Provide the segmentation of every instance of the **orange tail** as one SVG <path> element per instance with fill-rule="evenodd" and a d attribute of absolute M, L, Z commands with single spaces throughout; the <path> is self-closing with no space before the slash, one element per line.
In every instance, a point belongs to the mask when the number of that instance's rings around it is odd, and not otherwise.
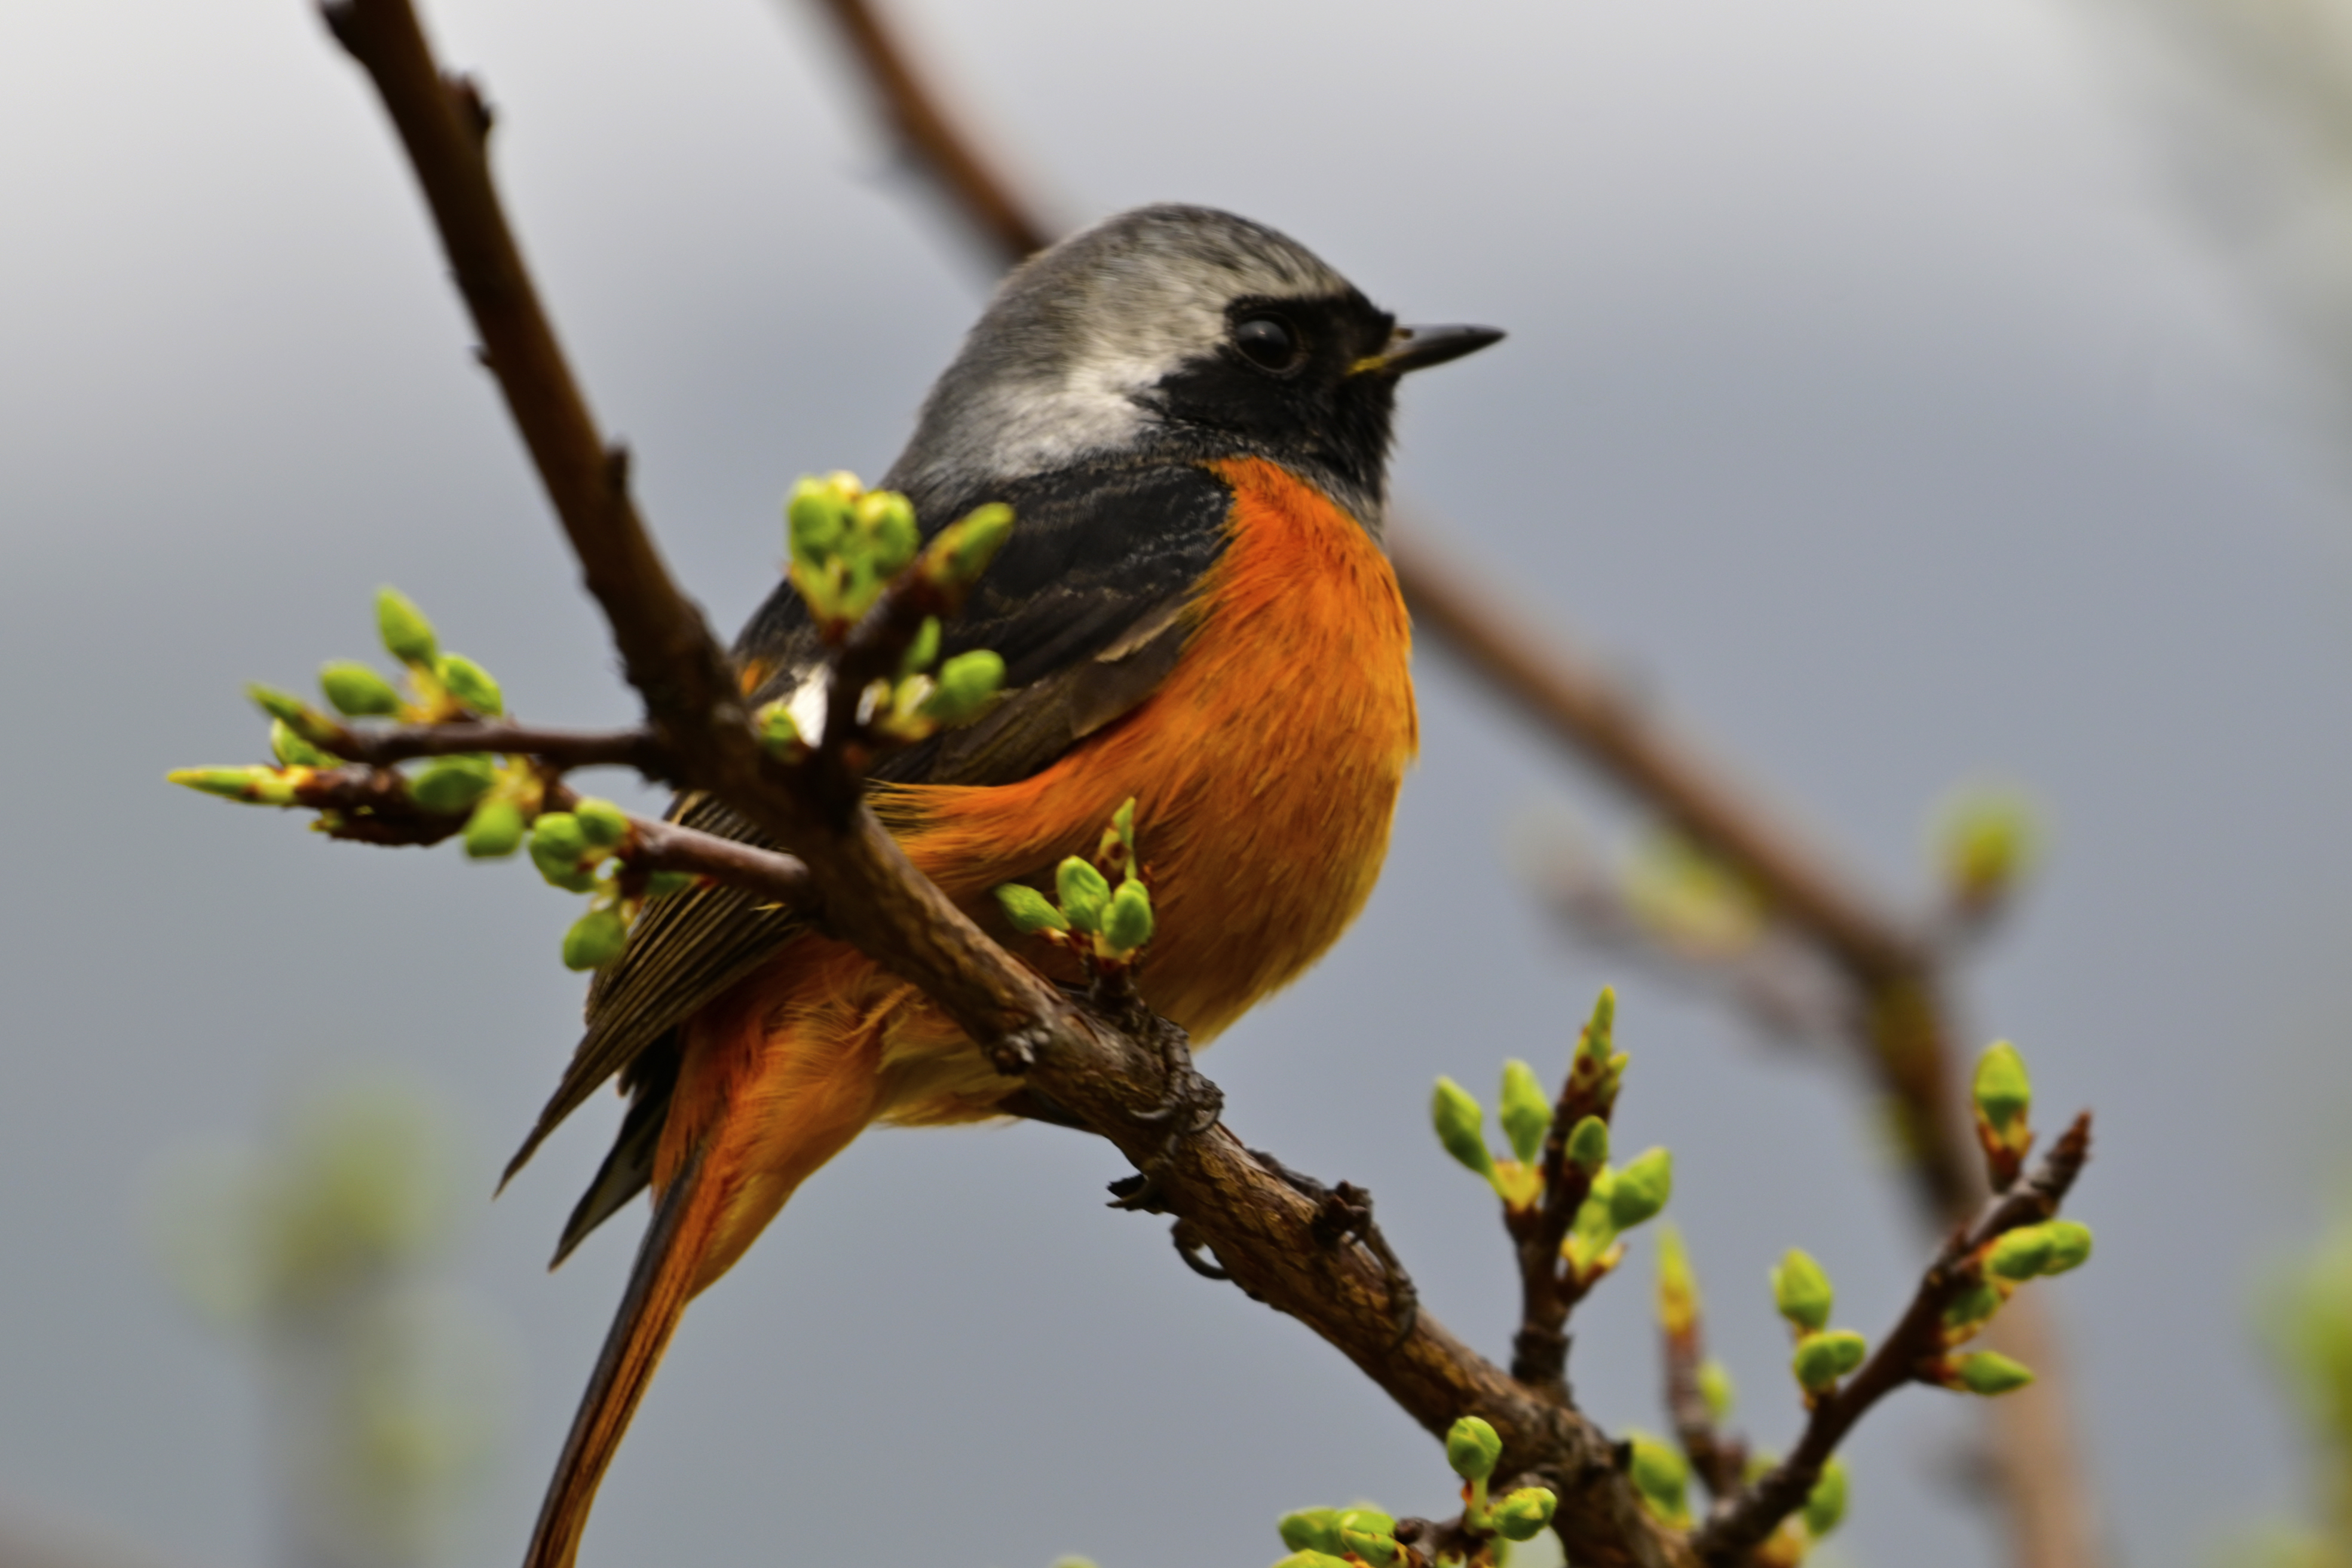
<path fill-rule="evenodd" d="M 660 1195 L 616 1315 L 576 1415 L 541 1512 L 525 1561 L 526 1568 L 572 1568 L 596 1490 L 690 1297 L 722 1211 L 723 1182 L 706 1173 L 709 1139 L 695 1145 Z"/>

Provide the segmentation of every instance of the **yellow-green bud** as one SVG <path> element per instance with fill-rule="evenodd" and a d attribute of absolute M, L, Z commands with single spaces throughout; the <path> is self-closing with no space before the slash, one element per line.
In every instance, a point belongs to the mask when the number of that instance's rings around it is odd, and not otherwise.
<path fill-rule="evenodd" d="M 1833 1291 L 1828 1277 L 1814 1259 L 1802 1250 L 1791 1248 L 1771 1273 L 1771 1283 L 1776 1307 L 1782 1316 L 1801 1330 L 1814 1332 L 1825 1327 L 1833 1303 Z"/>
<path fill-rule="evenodd" d="M 2033 1225 L 2010 1231 L 1997 1238 L 1986 1258 L 1986 1272 L 1995 1277 L 2014 1281 L 2027 1280 L 2044 1271 L 2054 1251 L 2054 1239 L 2046 1226 Z"/>
<path fill-rule="evenodd" d="M 502 796 L 493 796 L 477 805 L 464 831 L 463 843 L 467 856 L 476 858 L 501 858 L 512 854 L 522 843 L 525 826 L 522 813 L 516 802 Z"/>
<path fill-rule="evenodd" d="M 1339 1539 L 1339 1510 L 1324 1508 L 1292 1511 L 1279 1520 L 1277 1528 L 1284 1544 L 1296 1552 L 1338 1554 L 1344 1551 Z"/>
<path fill-rule="evenodd" d="M 1980 1057 L 1974 1074 L 1973 1092 L 1976 1107 L 1997 1131 L 2005 1130 L 2013 1117 L 2029 1110 L 2032 1094 L 2030 1078 L 2021 1054 L 2006 1040 L 1994 1043 Z"/>
<path fill-rule="evenodd" d="M 1524 1060 L 1513 1059 L 1504 1064 L 1498 1119 L 1519 1161 L 1533 1163 L 1540 1151 L 1551 1120 L 1551 1106 L 1531 1068 Z"/>
<path fill-rule="evenodd" d="M 1974 1352 L 1956 1358 L 1954 1367 L 1961 1386 L 1969 1392 L 1985 1396 L 1998 1395 L 2025 1386 L 2034 1381 L 2034 1373 L 2022 1364 L 2000 1353 L 1990 1351 Z"/>
<path fill-rule="evenodd" d="M 875 569 L 882 575 L 893 574 L 913 559 L 919 542 L 919 533 L 913 508 L 906 496 L 896 491 L 873 490 L 859 498 L 856 510 L 858 523 L 873 541 Z"/>
<path fill-rule="evenodd" d="M 1475 1099 L 1449 1077 L 1441 1077 L 1435 1081 L 1431 1105 L 1432 1121 L 1442 1145 L 1457 1162 L 1491 1181 L 1496 1168 L 1483 1134 L 1483 1109 Z"/>
<path fill-rule="evenodd" d="M 1981 906 L 2000 897 L 2030 868 L 2038 851 L 2039 827 L 2032 803 L 2014 790 L 1979 785 L 1958 794 L 1945 807 L 1936 837 L 1936 850 L 1947 885 L 1963 904 Z"/>
<path fill-rule="evenodd" d="M 928 578 L 948 587 L 963 588 L 976 581 L 1008 537 L 1014 519 L 1012 510 L 999 502 L 982 506 L 940 531 L 924 555 L 923 569 Z"/>
<path fill-rule="evenodd" d="M 503 713 L 502 690 L 498 681 L 478 663 L 463 655 L 450 653 L 442 655 L 434 665 L 435 673 L 446 691 L 469 711 L 487 717 L 498 717 Z"/>
<path fill-rule="evenodd" d="M 1597 1115 L 1588 1115 L 1580 1120 L 1571 1131 L 1568 1141 L 1567 1152 L 1569 1159 L 1589 1175 L 1597 1173 L 1606 1165 L 1610 1152 L 1610 1133 L 1608 1124 Z"/>
<path fill-rule="evenodd" d="M 937 616 L 926 616 L 901 658 L 899 670 L 902 676 L 911 675 L 928 669 L 938 658 L 941 638 L 940 622 Z"/>
<path fill-rule="evenodd" d="M 1713 1419 L 1719 1424 L 1728 1420 L 1736 1404 L 1736 1385 L 1727 1367 L 1719 1361 L 1709 1358 L 1703 1361 L 1696 1370 L 1696 1381 L 1698 1391 Z"/>
<path fill-rule="evenodd" d="M 1066 858 L 1056 869 L 1056 895 L 1063 913 L 1076 929 L 1092 935 L 1099 931 L 1111 897 L 1110 886 L 1101 873 L 1083 857 L 1074 856 Z"/>
<path fill-rule="evenodd" d="M 789 550 L 795 563 L 820 564 L 837 549 L 851 520 L 852 500 L 833 479 L 805 477 L 797 481 L 786 502 Z"/>
<path fill-rule="evenodd" d="M 1611 1222 L 1620 1230 L 1630 1229 L 1655 1216 L 1665 1205 L 1672 1192 L 1672 1157 L 1668 1149 L 1653 1146 L 1619 1171 L 1609 1199 Z"/>
<path fill-rule="evenodd" d="M 373 668 L 352 661 L 332 661 L 322 667 L 320 677 L 321 689 L 331 705 L 347 716 L 376 716 L 398 713 L 402 703 L 394 688 Z"/>
<path fill-rule="evenodd" d="M 1131 855 L 1135 847 L 1135 830 L 1136 799 L 1131 795 L 1115 811 L 1109 829 Z"/>
<path fill-rule="evenodd" d="M 1147 889 L 1141 881 L 1130 877 L 1122 882 L 1111 899 L 1104 921 L 1103 940 L 1114 953 L 1126 954 L 1144 946 L 1151 940 L 1155 927 L 1154 916 Z"/>
<path fill-rule="evenodd" d="M 952 726 L 968 722 L 985 710 L 1003 684 L 1005 668 L 1001 656 L 991 650 L 972 650 L 945 661 L 935 677 L 935 689 L 917 710 L 919 717 L 942 725 Z"/>
<path fill-rule="evenodd" d="M 1070 921 L 1038 890 L 1022 884 L 1007 883 L 993 889 L 994 895 L 1015 928 L 1026 935 L 1042 931 L 1065 931 L 1070 930 Z"/>
<path fill-rule="evenodd" d="M 780 756 L 787 754 L 801 742 L 799 727 L 786 702 L 779 700 L 767 704 L 758 710 L 755 721 L 761 744 L 770 753 Z"/>
<path fill-rule="evenodd" d="M 2050 1234 L 2052 1242 L 2051 1254 L 2041 1271 L 2045 1277 L 2062 1274 L 2079 1267 L 2090 1258 L 2094 1238 L 2088 1226 L 2074 1221 L 2054 1219 L 2042 1227 Z"/>
<path fill-rule="evenodd" d="M 1596 1063 L 1605 1065 L 1613 1054 L 1613 1019 L 1615 1000 L 1613 987 L 1604 986 L 1599 994 L 1590 1018 L 1582 1032 L 1580 1043 L 1580 1050 Z"/>
<path fill-rule="evenodd" d="M 1861 1364 L 1868 1350 L 1862 1334 L 1842 1330 L 1809 1333 L 1799 1341 L 1792 1357 L 1792 1370 L 1798 1383 L 1810 1394 L 1822 1394 Z"/>
<path fill-rule="evenodd" d="M 1687 1516 L 1688 1465 L 1683 1455 L 1672 1446 L 1648 1434 L 1635 1433 L 1629 1436 L 1632 1456 L 1629 1475 L 1637 1492 L 1654 1515 L 1668 1523 L 1680 1522 Z"/>
<path fill-rule="evenodd" d="M 529 848 L 530 855 L 544 879 L 553 885 L 582 892 L 591 887 L 591 879 L 579 863 L 588 851 L 586 837 L 577 818 L 569 813 L 550 813 L 541 816 L 533 825 Z"/>
<path fill-rule="evenodd" d="M 1342 1511 L 1338 1523 L 1344 1552 L 1377 1568 L 1388 1568 L 1402 1557 L 1402 1549 L 1393 1538 L 1394 1520 L 1378 1510 L 1362 1509 Z"/>
<path fill-rule="evenodd" d="M 248 697 L 269 716 L 300 731 L 312 712 L 302 700 L 291 693 L 257 683 L 248 683 L 245 689 Z"/>
<path fill-rule="evenodd" d="M 1502 1451 L 1502 1441 L 1496 1430 L 1485 1419 L 1471 1415 L 1459 1419 L 1449 1428 L 1445 1442 L 1447 1462 L 1454 1472 L 1470 1481 L 1484 1480 L 1492 1475 Z"/>
<path fill-rule="evenodd" d="M 578 801 L 572 809 L 586 844 L 594 848 L 610 848 L 619 844 L 630 830 L 630 821 L 626 813 L 615 804 L 601 798 L 588 797 Z"/>
<path fill-rule="evenodd" d="M 177 770 L 166 775 L 167 782 L 242 803 L 283 806 L 296 804 L 295 781 L 277 769 L 256 766 Z"/>
<path fill-rule="evenodd" d="M 1557 1507 L 1557 1497 L 1550 1489 L 1540 1488 L 1524 1488 L 1508 1494 L 1496 1509 L 1495 1524 L 1497 1531 L 1507 1541 L 1520 1542 L 1531 1540 L 1549 1524 Z"/>
<path fill-rule="evenodd" d="M 1841 1522 L 1846 1511 L 1848 1497 L 1848 1475 L 1841 1460 L 1832 1456 L 1826 1462 L 1821 1475 L 1803 1506 L 1803 1520 L 1807 1530 L 1815 1540 L 1827 1537 Z"/>
<path fill-rule="evenodd" d="M 1943 1321 L 1948 1329 L 1958 1330 L 1984 1322 L 1996 1314 L 2002 1303 L 1999 1291 L 1988 1283 L 1979 1282 L 1964 1291 L 1944 1309 Z"/>
<path fill-rule="evenodd" d="M 592 910 L 571 927 L 562 942 L 562 959 L 567 967 L 577 972 L 605 967 L 618 958 L 626 943 L 627 927 L 616 910 L 607 909 Z"/>
<path fill-rule="evenodd" d="M 1355 1568 L 1345 1558 L 1317 1551 L 1300 1551 L 1280 1560 L 1273 1568 Z"/>
<path fill-rule="evenodd" d="M 413 601 L 392 586 L 382 586 L 377 592 L 375 605 L 380 636 L 386 650 L 404 664 L 428 668 L 434 665 L 437 651 L 436 634 L 429 621 Z"/>
<path fill-rule="evenodd" d="M 666 870 L 652 872 L 646 879 L 645 895 L 648 900 L 671 896 L 692 888 L 703 880 L 698 873 L 681 871 Z"/>
<path fill-rule="evenodd" d="M 273 754 L 281 765 L 328 768 L 337 767 L 337 761 L 304 739 L 283 721 L 273 719 L 270 730 L 270 742 Z"/>
<path fill-rule="evenodd" d="M 426 811 L 452 815 L 469 810 L 490 788 L 494 781 L 494 764 L 488 756 L 478 754 L 460 754 L 432 759 L 408 781 L 409 796 Z"/>
<path fill-rule="evenodd" d="M 1657 1301 L 1661 1325 L 1668 1334 L 1679 1337 L 1692 1332 L 1698 1324 L 1699 1300 L 1696 1279 L 1678 1227 L 1670 1223 L 1661 1226 L 1656 1239 L 1657 1258 Z"/>

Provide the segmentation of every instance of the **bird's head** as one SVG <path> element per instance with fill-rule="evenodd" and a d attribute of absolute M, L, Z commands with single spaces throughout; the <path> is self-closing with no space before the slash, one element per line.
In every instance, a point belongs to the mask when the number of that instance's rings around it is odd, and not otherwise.
<path fill-rule="evenodd" d="M 1212 208 L 1163 204 L 1121 214 L 1034 257 L 1009 277 L 926 402 L 915 437 L 887 482 L 923 498 L 963 501 L 992 484 L 1103 459 L 1265 456 L 1313 478 L 1369 525 L 1381 519 L 1396 382 L 1403 373 L 1454 359 L 1500 339 L 1500 331 L 1475 327 L 1404 328 L 1306 248 L 1270 228 Z"/>

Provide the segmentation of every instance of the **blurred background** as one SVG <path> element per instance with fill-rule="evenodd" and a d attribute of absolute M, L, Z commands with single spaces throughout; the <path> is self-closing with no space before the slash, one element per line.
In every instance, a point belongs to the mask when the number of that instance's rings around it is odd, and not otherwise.
<path fill-rule="evenodd" d="M 1533 612 L 1593 647 L 1885 886 L 1927 902 L 1927 823 L 1956 780 L 2011 779 L 2042 805 L 2050 853 L 1964 982 L 1970 1037 L 2013 1037 L 2033 1062 L 2045 1122 L 2093 1103 L 2102 1141 L 2074 1210 L 2099 1231 L 2097 1263 L 2052 1288 L 2116 1562 L 2201 1563 L 2265 1522 L 2320 1517 L 2309 1426 L 2347 1309 L 2343 1249 L 2289 1310 L 2273 1282 L 2315 1249 L 2352 1173 L 2352 532 L 2345 438 L 2352 340 L 2352 9 L 2317 0 L 1827 0 L 1397 4 L 902 0 L 893 13 L 1067 221 L 1169 197 L 1223 205 L 1292 232 L 1406 318 L 1494 321 L 1509 342 L 1407 389 L 1396 483 Z M 487 377 L 373 96 L 299 1 L 9 0 L 0 28 L 0 715 L 11 742 L 0 865 L 0 1562 L 203 1567 L 509 1561 L 518 1552 L 635 1245 L 617 1224 L 552 1278 L 541 1267 L 619 1108 L 584 1113 L 494 1205 L 490 1180 L 572 1048 L 581 985 L 554 958 L 572 905 L 520 866 L 338 845 L 163 786 L 166 768 L 262 755 L 243 680 L 301 686 L 320 658 L 369 654 L 373 587 L 396 582 L 536 720 L 614 724 L 632 706 Z M 603 1497 L 584 1562 L 952 1561 L 1029 1568 L 1079 1552 L 1115 1568 L 1271 1561 L 1280 1510 L 1360 1496 L 1434 1513 L 1447 1489 L 1428 1440 L 1299 1327 L 1181 1269 L 1159 1223 L 1100 1206 L 1123 1163 L 1095 1141 L 1027 1127 L 868 1136 L 824 1173 L 684 1329 Z M 782 493 L 804 470 L 884 468 L 992 275 L 889 154 L 829 29 L 778 0 L 439 0 L 426 13 L 446 58 L 487 79 L 504 185 L 551 304 L 682 577 L 731 626 L 774 580 Z M 1507 1354 L 1516 1279 L 1488 1200 L 1427 1134 L 1431 1078 L 1488 1085 L 1506 1055 L 1558 1072 L 1596 985 L 1616 980 L 1632 1071 L 1621 1136 L 1675 1148 L 1681 1221 L 1757 1440 L 1785 1445 L 1798 1426 L 1764 1269 L 1797 1243 L 1837 1277 L 1841 1318 L 1875 1332 L 1908 1296 L 1924 1248 L 1864 1095 L 1835 1056 L 1769 1047 L 1720 1006 L 1581 946 L 1531 896 L 1533 850 L 1565 816 L 1605 846 L 1639 820 L 1435 653 L 1420 661 L 1425 740 L 1380 895 L 1336 955 L 1209 1057 L 1241 1133 L 1303 1169 L 1367 1184 L 1430 1309 L 1488 1354 Z M 1882 1406 L 1854 1440 L 1846 1562 L 1957 1568 L 2000 1560 L 1969 1485 L 1961 1402 L 1920 1391 Z M 1662 1427 L 1647 1245 L 1579 1314 L 1572 1376 L 1601 1421 Z M 2303 1401 L 2274 1376 L 2262 1322 L 2301 1349 Z M 312 1518 L 346 1485 L 395 1503 Z M 303 1251 L 321 1212 L 360 1237 Z"/>

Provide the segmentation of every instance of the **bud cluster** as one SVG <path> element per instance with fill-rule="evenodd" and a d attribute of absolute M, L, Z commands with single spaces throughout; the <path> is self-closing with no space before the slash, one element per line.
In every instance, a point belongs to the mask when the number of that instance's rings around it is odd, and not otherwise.
<path fill-rule="evenodd" d="M 1810 1406 L 1833 1392 L 1839 1381 L 1859 1368 L 1868 1354 L 1864 1336 L 1853 1331 L 1827 1327 L 1834 1296 L 1831 1280 L 1817 1261 L 1801 1249 L 1790 1248 L 1769 1274 L 1775 1306 L 1796 1337 L 1790 1369 Z"/>
<path fill-rule="evenodd" d="M 1132 966 L 1155 932 L 1155 917 L 1136 847 L 1134 798 L 1130 797 L 1115 812 L 1091 858 L 1073 854 L 1056 867 L 1053 898 L 1026 884 L 1008 883 L 992 889 L 1005 915 L 1016 931 L 1076 954 L 1092 973 L 1119 973 Z"/>
<path fill-rule="evenodd" d="M 1468 1568 L 1490 1568 L 1496 1560 L 1496 1542 L 1528 1542 L 1549 1526 L 1557 1508 L 1557 1495 L 1543 1487 L 1519 1488 L 1499 1498 L 1489 1497 L 1489 1483 L 1501 1457 L 1503 1443 L 1496 1429 L 1482 1418 L 1466 1415 L 1454 1423 L 1444 1440 L 1449 1468 L 1464 1481 L 1465 1510 L 1449 1548 L 1441 1552 L 1438 1561 Z M 1423 1568 L 1431 1560 L 1412 1544 L 1429 1528 L 1421 1521 L 1400 1541 L 1397 1521 L 1376 1508 L 1360 1506 L 1349 1509 L 1308 1509 L 1285 1515 L 1276 1525 L 1283 1542 L 1291 1552 L 1275 1568 Z"/>

